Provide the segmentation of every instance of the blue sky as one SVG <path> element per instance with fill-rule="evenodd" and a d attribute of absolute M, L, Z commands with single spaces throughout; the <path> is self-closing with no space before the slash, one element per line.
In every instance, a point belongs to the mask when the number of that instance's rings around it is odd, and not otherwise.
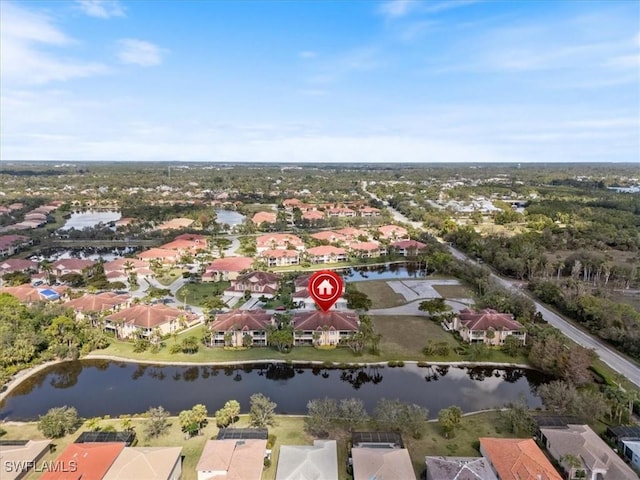
<path fill-rule="evenodd" d="M 514 1 L 451 0 L 249 1 L 0 0 L 0 160 L 152 160 L 320 162 L 514 162 L 640 162 L 640 3 L 634 0 Z"/>

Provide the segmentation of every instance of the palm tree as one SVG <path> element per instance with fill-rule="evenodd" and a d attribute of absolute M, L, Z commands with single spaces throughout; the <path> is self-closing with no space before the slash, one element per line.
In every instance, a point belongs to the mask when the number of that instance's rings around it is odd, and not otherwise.
<path fill-rule="evenodd" d="M 52 283 L 52 276 L 53 268 L 52 263 L 48 260 L 45 259 L 40 262 L 40 268 L 46 275 L 47 283 L 50 284 Z"/>

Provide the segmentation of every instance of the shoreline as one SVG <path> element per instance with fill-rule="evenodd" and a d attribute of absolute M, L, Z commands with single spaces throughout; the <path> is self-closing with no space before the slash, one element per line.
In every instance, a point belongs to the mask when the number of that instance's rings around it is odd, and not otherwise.
<path fill-rule="evenodd" d="M 258 364 L 280 364 L 325 366 L 329 368 L 338 368 L 345 365 L 349 368 L 355 368 L 372 366 L 383 367 L 388 366 L 388 361 L 374 362 L 332 362 L 308 360 L 293 360 L 271 359 L 229 361 L 207 362 L 161 361 L 149 361 L 109 355 L 91 354 L 76 360 L 54 360 L 20 371 L 4 386 L 4 390 L 0 394 L 0 403 L 4 401 L 9 394 L 30 377 L 51 366 L 65 362 L 89 360 L 101 360 L 148 365 L 173 366 L 220 366 Z M 408 360 L 403 361 L 404 365 L 415 365 L 469 367 L 517 368 L 532 370 L 537 370 L 527 364 L 485 362 L 477 362 L 461 361 L 457 362 L 421 361 Z M 404 368 L 402 367 L 388 367 L 392 368 Z"/>

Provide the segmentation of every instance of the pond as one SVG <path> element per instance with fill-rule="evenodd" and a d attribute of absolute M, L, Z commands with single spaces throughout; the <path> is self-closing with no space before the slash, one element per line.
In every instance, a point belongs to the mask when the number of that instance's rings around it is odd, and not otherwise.
<path fill-rule="evenodd" d="M 161 405 L 174 414 L 198 403 L 206 404 L 209 412 L 214 412 L 230 399 L 239 400 L 243 412 L 249 411 L 249 396 L 260 391 L 278 404 L 277 412 L 284 414 L 304 414 L 309 399 L 328 397 L 338 399 L 352 397 L 362 398 L 369 413 L 373 412 L 376 402 L 382 398 L 395 398 L 425 406 L 434 417 L 440 409 L 452 405 L 459 405 L 465 412 L 498 407 L 523 398 L 532 409 L 542 405 L 535 392 L 536 387 L 549 379 L 538 372 L 520 369 L 441 367 L 419 367 L 412 363 L 400 368 L 382 367 L 364 367 L 348 369 L 329 369 L 318 366 L 295 366 L 284 364 L 257 364 L 222 367 L 204 366 L 158 366 L 98 360 L 67 362 L 50 367 L 29 378 L 10 393 L 0 406 L 0 419 L 15 420 L 35 419 L 50 408 L 65 405 L 74 406 L 83 417 L 140 413 L 152 406 Z"/>
<path fill-rule="evenodd" d="M 58 229 L 61 231 L 68 230 L 72 228 L 78 230 L 82 230 L 86 228 L 92 228 L 100 224 L 106 225 L 111 222 L 114 222 L 121 218 L 121 213 L 117 211 L 101 211 L 87 210 L 89 211 L 73 212 L 64 225 Z"/>
<path fill-rule="evenodd" d="M 348 268 L 335 270 L 347 281 L 378 280 L 386 280 L 404 278 L 425 278 L 425 265 L 412 262 L 407 263 L 394 263 L 377 266 Z"/>
<path fill-rule="evenodd" d="M 42 250 L 36 255 L 29 257 L 30 259 L 38 262 L 43 260 L 47 260 L 53 262 L 62 259 L 68 259 L 72 258 L 83 259 L 88 259 L 97 261 L 102 258 L 106 261 L 111 261 L 123 257 L 140 249 L 141 247 L 83 247 L 79 248 L 51 248 Z"/>
<path fill-rule="evenodd" d="M 215 212 L 217 216 L 216 222 L 219 224 L 228 224 L 230 229 L 234 227 L 243 223 L 246 217 L 238 212 L 236 211 L 220 209 L 216 209 Z"/>

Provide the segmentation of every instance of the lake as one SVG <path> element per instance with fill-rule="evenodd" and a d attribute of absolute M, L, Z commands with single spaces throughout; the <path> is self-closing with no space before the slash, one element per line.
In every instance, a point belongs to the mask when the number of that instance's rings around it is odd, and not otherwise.
<path fill-rule="evenodd" d="M 425 278 L 424 264 L 420 265 L 414 262 L 406 263 L 394 263 L 377 266 L 348 268 L 335 270 L 347 281 L 378 280 L 387 280 L 403 278 Z"/>
<path fill-rule="evenodd" d="M 74 406 L 83 417 L 140 413 L 152 406 L 161 405 L 173 414 L 203 402 L 211 414 L 231 399 L 239 400 L 243 412 L 248 412 L 250 395 L 261 392 L 278 404 L 277 412 L 283 414 L 305 414 L 309 400 L 326 396 L 337 399 L 352 397 L 361 398 L 371 414 L 380 398 L 396 398 L 421 405 L 429 409 L 432 419 L 441 408 L 458 404 L 465 412 L 499 407 L 522 398 L 533 408 L 542 406 L 534 388 L 549 379 L 536 371 L 508 368 L 417 367 L 414 363 L 401 368 L 381 367 L 367 367 L 348 369 L 329 369 L 318 367 L 281 364 L 259 364 L 223 367 L 203 366 L 157 366 L 99 360 L 88 360 L 61 363 L 47 368 L 19 385 L 0 405 L 0 419 L 15 420 L 35 419 L 50 408 L 65 405 Z"/>
<path fill-rule="evenodd" d="M 228 224 L 230 229 L 234 227 L 243 223 L 246 217 L 238 212 L 236 211 L 220 209 L 216 209 L 215 212 L 217 216 L 216 222 L 219 224 Z"/>
<path fill-rule="evenodd" d="M 79 248 L 51 248 L 42 250 L 36 255 L 29 257 L 31 260 L 38 261 L 47 260 L 53 262 L 62 259 L 68 259 L 72 258 L 83 259 L 88 259 L 97 261 L 102 258 L 106 261 L 112 261 L 139 250 L 141 247 L 83 247 Z"/>
<path fill-rule="evenodd" d="M 69 230 L 69 229 L 73 228 L 77 230 L 82 230 L 86 228 L 93 228 L 101 223 L 105 225 L 111 222 L 114 222 L 121 218 L 121 213 L 116 211 L 101 211 L 87 210 L 89 211 L 76 212 L 72 213 L 63 226 L 59 228 L 59 231 Z"/>

